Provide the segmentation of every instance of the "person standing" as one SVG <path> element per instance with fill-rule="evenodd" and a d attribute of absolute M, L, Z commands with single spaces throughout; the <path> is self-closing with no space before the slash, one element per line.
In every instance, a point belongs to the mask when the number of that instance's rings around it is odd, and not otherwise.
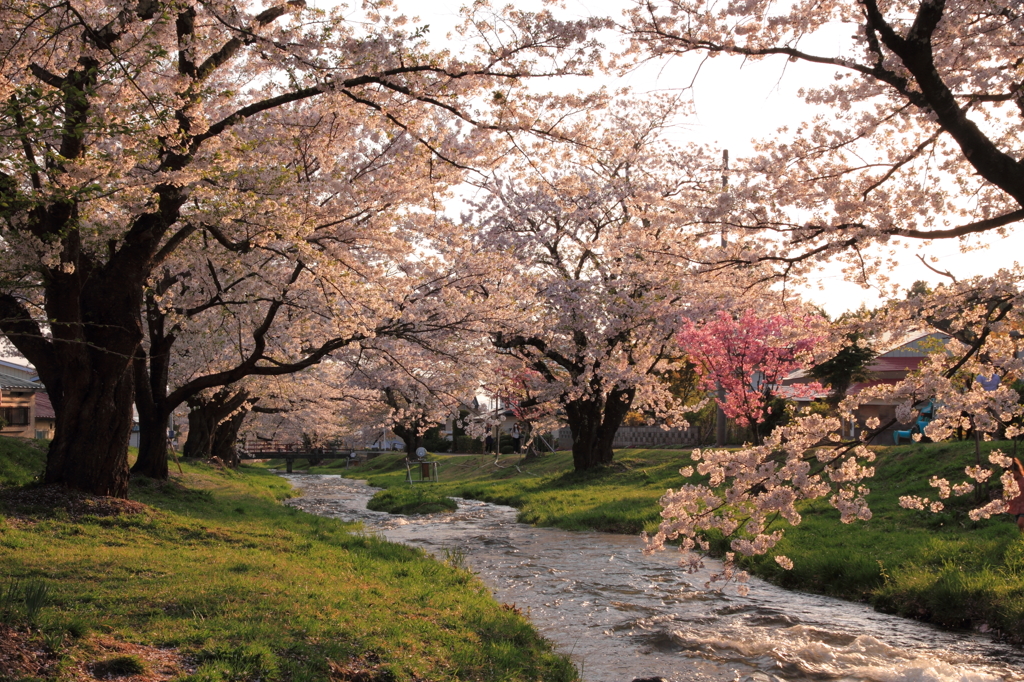
<path fill-rule="evenodd" d="M 513 450 L 516 454 L 520 453 L 521 437 L 521 431 L 518 422 L 513 424 L 511 431 L 511 436 L 512 440 Z"/>

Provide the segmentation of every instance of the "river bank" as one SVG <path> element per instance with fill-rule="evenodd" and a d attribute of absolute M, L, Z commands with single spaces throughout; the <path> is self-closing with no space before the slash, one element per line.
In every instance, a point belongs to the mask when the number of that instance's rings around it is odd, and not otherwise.
<path fill-rule="evenodd" d="M 294 493 L 287 481 L 267 471 L 248 467 L 234 471 L 187 463 L 166 484 L 142 478 L 133 482 L 129 501 L 69 495 L 51 487 L 16 486 L 42 461 L 41 451 L 10 455 L 9 448 L 0 452 L 8 466 L 0 487 L 0 681 L 122 679 L 140 681 L 214 682 L 234 680 L 351 681 L 373 682 L 543 680 L 574 682 L 579 674 L 565 656 L 556 654 L 523 615 L 495 601 L 477 577 L 454 562 L 438 562 L 421 551 L 360 532 L 355 524 L 310 515 L 280 504 Z"/>
<path fill-rule="evenodd" d="M 948 501 L 940 514 L 901 509 L 897 502 L 900 495 L 935 495 L 927 480 L 934 475 L 962 481 L 964 466 L 975 464 L 974 443 L 940 443 L 878 448 L 877 475 L 868 483 L 874 517 L 868 522 L 841 525 L 837 512 L 822 501 L 802 505 L 803 523 L 788 529 L 777 551 L 792 558 L 795 568 L 785 572 L 770 556 L 741 559 L 743 566 L 758 576 L 785 587 L 870 603 L 882 611 L 913 617 L 951 628 L 974 628 L 1019 640 L 1024 628 L 1024 539 L 1006 515 L 973 523 L 966 514 L 977 503 L 973 495 Z M 592 530 L 632 534 L 655 529 L 660 519 L 657 501 L 666 489 L 684 483 L 677 470 L 690 462 L 686 450 L 623 450 L 616 453 L 614 466 L 596 472 L 573 473 L 569 453 L 554 453 L 529 461 L 504 455 L 495 463 L 493 457 L 439 456 L 440 482 L 429 485 L 434 493 L 504 504 L 518 508 L 520 522 L 573 530 Z M 383 455 L 350 470 L 336 465 L 311 470 L 363 479 L 380 488 L 407 486 L 401 455 Z M 983 443 L 983 461 L 994 446 L 1012 452 L 1012 443 Z"/>
<path fill-rule="evenodd" d="M 723 569 L 719 561 L 707 558 L 703 569 L 695 573 L 680 571 L 673 553 L 642 554 L 643 544 L 636 535 L 561 530 L 518 523 L 515 508 L 459 498 L 455 512 L 404 516 L 368 510 L 367 503 L 377 490 L 360 481 L 331 475 L 285 475 L 303 494 L 286 503 L 322 516 L 362 522 L 367 531 L 424 550 L 446 561 L 456 560 L 471 568 L 502 602 L 515 604 L 559 650 L 570 655 L 587 682 L 627 682 L 632 678 L 663 678 L 677 682 L 1014 682 L 1024 679 L 1024 651 L 974 631 L 944 631 L 933 625 L 881 613 L 865 604 L 784 589 L 751 576 L 749 594 L 707 588 L 710 573 Z"/>

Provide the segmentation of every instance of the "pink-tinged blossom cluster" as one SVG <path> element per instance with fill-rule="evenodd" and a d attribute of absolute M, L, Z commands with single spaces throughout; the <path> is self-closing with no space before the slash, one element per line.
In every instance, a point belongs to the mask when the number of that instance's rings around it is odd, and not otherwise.
<path fill-rule="evenodd" d="M 732 549 L 745 554 L 758 554 L 768 552 L 781 538 L 781 531 L 768 529 L 771 519 L 778 515 L 795 525 L 802 518 L 796 508 L 797 501 L 825 497 L 840 511 L 844 523 L 871 517 L 864 498 L 868 491 L 860 482 L 874 471 L 869 465 L 875 455 L 864 446 L 856 446 L 844 456 L 822 445 L 831 443 L 829 436 L 840 428 L 838 420 L 810 414 L 797 425 L 781 427 L 768 436 L 763 445 L 738 450 L 694 450 L 691 456 L 697 463 L 695 471 L 708 479 L 706 484 L 688 483 L 677 489 L 667 491 L 661 500 L 663 520 L 656 534 L 647 538 L 647 552 L 661 549 L 667 540 L 680 540 L 688 565 L 696 565 L 691 555 L 706 531 L 715 530 L 727 537 L 733 536 Z M 688 466 L 680 474 L 693 474 Z"/>
<path fill-rule="evenodd" d="M 678 335 L 679 345 L 697 367 L 704 387 L 710 391 L 724 389 L 725 399 L 717 399 L 725 414 L 744 426 L 763 422 L 768 414 L 767 398 L 778 391 L 783 379 L 795 370 L 805 367 L 817 344 L 826 336 L 819 331 L 820 321 L 807 316 L 793 318 L 780 315 L 759 315 L 749 308 L 735 318 L 726 311 L 720 311 L 710 320 L 702 324 L 685 319 Z M 822 387 L 815 382 L 787 387 L 792 394 L 812 396 L 822 392 Z"/>

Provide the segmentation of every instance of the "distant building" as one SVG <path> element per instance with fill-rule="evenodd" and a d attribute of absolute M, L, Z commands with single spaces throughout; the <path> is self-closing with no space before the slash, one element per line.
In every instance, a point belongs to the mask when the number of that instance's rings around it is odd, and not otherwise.
<path fill-rule="evenodd" d="M 55 430 L 56 417 L 54 409 L 47 392 L 38 392 L 35 396 L 35 415 L 34 424 L 35 438 L 51 440 L 54 436 Z"/>
<path fill-rule="evenodd" d="M 852 384 L 846 395 L 854 395 L 867 388 L 880 385 L 894 385 L 905 379 L 909 374 L 917 369 L 927 356 L 943 348 L 949 339 L 947 334 L 934 330 L 919 330 L 895 339 L 881 340 L 878 344 L 889 349 L 874 358 L 866 369 L 869 381 Z M 866 426 L 866 422 L 874 416 L 882 425 L 895 418 L 898 401 L 873 400 L 861 405 L 855 412 L 855 418 L 843 424 L 844 437 L 855 438 Z M 876 435 L 871 442 L 877 444 L 892 444 L 894 430 L 909 428 L 910 424 L 897 423 Z M 790 375 L 784 382 L 789 385 L 813 381 L 806 371 L 801 370 Z M 813 396 L 793 397 L 796 402 L 805 404 L 812 400 L 823 398 L 826 394 Z M 790 398 L 783 392 L 779 392 L 785 397 Z"/>
<path fill-rule="evenodd" d="M 25 361 L 20 363 L 12 360 L 14 359 L 0 359 L 0 373 L 35 383 L 40 383 L 39 377 L 36 369 Z"/>
<path fill-rule="evenodd" d="M 44 389 L 40 384 L 0 371 L 0 417 L 5 425 L 0 429 L 0 435 L 24 438 L 35 438 L 36 394 Z"/>
<path fill-rule="evenodd" d="M 917 369 L 927 356 L 944 347 L 950 337 L 946 334 L 935 330 L 912 333 L 892 342 L 889 350 L 877 356 L 867 368 L 870 381 L 852 385 L 846 394 L 853 395 L 869 387 L 880 385 L 894 385 L 905 379 L 909 374 Z M 864 428 L 868 419 L 876 417 L 882 425 L 895 418 L 898 401 L 875 400 L 864 404 L 855 413 L 855 419 L 845 425 L 846 435 L 854 437 Z M 871 442 L 878 444 L 892 444 L 894 430 L 908 428 L 911 424 L 897 424 L 874 436 Z"/>

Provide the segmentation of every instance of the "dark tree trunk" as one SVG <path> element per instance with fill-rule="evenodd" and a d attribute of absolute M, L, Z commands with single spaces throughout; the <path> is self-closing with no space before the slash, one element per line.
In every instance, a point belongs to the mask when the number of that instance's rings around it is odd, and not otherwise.
<path fill-rule="evenodd" d="M 21 303 L 9 295 L 0 295 L 0 328 L 17 348 L 35 365 L 51 398 L 56 415 L 55 435 L 50 445 L 44 481 L 94 494 L 126 497 L 129 481 L 127 448 L 132 425 L 133 371 L 131 360 L 142 337 L 139 315 L 142 288 L 133 286 L 138 271 L 131 262 L 115 276 L 116 267 L 110 263 L 105 269 L 89 271 L 85 265 L 71 273 L 53 272 L 46 288 L 46 314 L 51 321 L 48 334 L 44 334 Z"/>
<path fill-rule="evenodd" d="M 76 371 L 65 369 L 62 394 L 54 403 L 56 418 L 55 436 L 49 447 L 44 481 L 49 484 L 58 484 L 93 494 L 120 497 L 127 497 L 129 477 L 127 449 L 132 425 L 133 378 L 130 367 L 117 367 L 118 363 L 97 362 L 95 366 L 82 366 Z"/>
<path fill-rule="evenodd" d="M 418 425 L 409 426 L 396 424 L 392 428 L 395 434 L 405 441 L 405 450 L 407 459 L 413 459 L 418 448 L 422 446 L 423 438 L 422 434 L 420 434 Z"/>
<path fill-rule="evenodd" d="M 212 442 L 217 423 L 213 407 L 197 399 L 188 401 L 190 411 L 188 416 L 189 428 L 188 435 L 183 447 L 183 457 L 188 458 L 209 459 L 212 455 Z"/>
<path fill-rule="evenodd" d="M 214 450 L 217 439 L 217 432 L 223 421 L 229 421 L 235 411 L 244 412 L 243 408 L 248 398 L 248 392 L 243 390 L 236 393 L 224 388 L 208 400 L 197 396 L 187 401 L 190 407 L 189 420 L 189 434 L 183 449 L 183 457 L 207 459 L 216 454 Z M 227 437 L 228 431 L 226 429 L 222 438 Z M 237 427 L 233 435 L 237 437 Z M 230 442 L 233 446 L 234 436 Z"/>
<path fill-rule="evenodd" d="M 212 455 L 218 457 L 224 462 L 233 467 L 237 467 L 241 462 L 236 446 L 240 429 L 249 411 L 241 408 L 218 425 L 215 430 L 212 441 Z"/>
<path fill-rule="evenodd" d="M 567 403 L 565 407 L 569 426 L 573 439 L 573 456 L 574 470 L 581 471 L 611 464 L 614 456 L 612 445 L 616 434 L 631 406 L 635 395 L 635 389 L 613 390 L 605 400 L 578 400 Z"/>
<path fill-rule="evenodd" d="M 136 405 L 139 415 L 140 436 L 138 457 L 130 472 L 135 475 L 142 475 L 161 480 L 167 480 L 169 475 L 167 437 L 166 432 L 170 416 L 176 406 L 169 402 L 167 392 L 171 349 L 176 337 L 165 332 L 166 315 L 161 311 L 153 291 L 146 296 L 146 320 L 148 328 L 149 346 L 148 353 L 140 346 L 134 360 L 136 397 Z"/>
<path fill-rule="evenodd" d="M 131 468 L 131 475 L 140 475 L 161 480 L 167 480 L 169 476 L 168 461 L 168 451 L 167 432 L 168 416 L 161 414 L 144 418 L 140 410 L 139 431 L 139 454 L 135 464 Z"/>

